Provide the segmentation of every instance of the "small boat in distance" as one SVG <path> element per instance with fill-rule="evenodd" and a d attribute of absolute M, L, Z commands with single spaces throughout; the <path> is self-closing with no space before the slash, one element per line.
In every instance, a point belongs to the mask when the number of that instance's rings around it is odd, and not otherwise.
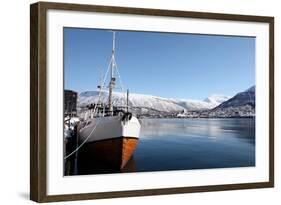
<path fill-rule="evenodd" d="M 113 32 L 113 44 L 111 58 L 108 69 L 109 75 L 108 93 L 109 95 L 107 103 L 101 102 L 101 95 L 103 94 L 104 90 L 103 90 L 106 78 L 101 83 L 98 87 L 99 89 L 99 97 L 98 102 L 96 102 L 89 107 L 91 115 L 81 126 L 79 130 L 79 140 L 81 143 L 85 143 L 83 151 L 87 156 L 89 158 L 99 162 L 105 164 L 111 168 L 123 169 L 133 154 L 138 142 L 141 126 L 138 119 L 129 111 L 129 95 L 127 90 L 127 101 L 126 105 L 119 107 L 113 106 L 113 100 L 112 93 L 116 83 L 116 79 L 115 74 L 117 67 L 115 60 L 115 32 Z"/>

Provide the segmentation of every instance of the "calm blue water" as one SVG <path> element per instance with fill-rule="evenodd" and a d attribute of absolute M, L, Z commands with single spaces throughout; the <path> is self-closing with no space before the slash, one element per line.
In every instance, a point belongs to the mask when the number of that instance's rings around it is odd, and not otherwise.
<path fill-rule="evenodd" d="M 151 171 L 172 170 L 195 169 L 220 168 L 233 167 L 240 167 L 255 166 L 255 119 L 249 118 L 232 118 L 230 119 L 141 119 L 141 134 L 138 146 L 133 157 L 135 171 Z"/>
<path fill-rule="evenodd" d="M 69 163 L 66 175 L 103 174 L 109 173 L 132 172 L 155 171 L 181 170 L 196 169 L 222 168 L 255 166 L 255 119 L 245 118 L 234 118 L 230 119 L 141 119 L 141 130 L 139 142 L 134 154 L 123 170 L 114 170 L 105 165 L 92 161 L 92 156 L 87 155 L 84 158 L 78 154 L 79 157 L 76 162 L 75 156 Z"/>

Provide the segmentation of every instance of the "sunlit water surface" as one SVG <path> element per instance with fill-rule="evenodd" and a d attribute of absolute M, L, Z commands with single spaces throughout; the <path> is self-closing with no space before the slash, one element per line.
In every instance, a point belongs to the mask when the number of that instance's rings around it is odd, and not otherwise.
<path fill-rule="evenodd" d="M 218 119 L 141 119 L 141 125 L 142 125 L 139 143 L 134 155 L 134 160 L 136 164 L 136 171 L 150 171 L 171 170 L 194 169 L 237 167 L 255 166 L 255 119 L 251 118 L 237 118 L 225 119 L 222 118 Z"/>
<path fill-rule="evenodd" d="M 67 175 L 96 174 L 127 172 L 162 171 L 175 170 L 203 169 L 218 168 L 243 167 L 255 166 L 255 118 L 250 118 L 204 119 L 140 119 L 141 131 L 138 145 L 131 159 L 123 170 L 113 170 L 101 164 L 93 163 L 91 156 L 86 155 L 87 157 L 83 159 L 82 157 L 70 161 L 70 170 Z"/>

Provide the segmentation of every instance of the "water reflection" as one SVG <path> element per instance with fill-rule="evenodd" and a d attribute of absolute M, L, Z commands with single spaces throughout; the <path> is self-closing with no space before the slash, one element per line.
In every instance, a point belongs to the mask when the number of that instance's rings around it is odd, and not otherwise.
<path fill-rule="evenodd" d="M 254 119 L 250 118 L 241 118 L 219 119 L 201 119 L 196 118 L 194 119 L 142 119 L 141 122 L 142 127 L 141 132 L 141 139 L 152 139 L 155 137 L 169 137 L 173 136 L 189 138 L 199 137 L 212 138 L 214 139 L 219 138 L 236 138 L 255 145 L 255 123 Z"/>
<path fill-rule="evenodd" d="M 69 163 L 75 167 L 73 172 L 70 172 L 66 175 L 100 174 L 130 172 L 157 171 L 177 170 L 198 169 L 237 167 L 244 167 L 255 166 L 255 118 L 233 118 L 231 119 L 141 119 L 141 132 L 139 142 L 133 157 L 123 170 L 114 170 L 99 162 L 93 162 L 93 158 L 86 153 L 84 156 L 79 152 L 78 155 L 77 163 Z"/>
<path fill-rule="evenodd" d="M 77 156 L 77 160 L 73 158 L 69 157 L 65 163 L 65 176 L 78 175 L 83 175 L 100 174 L 121 173 L 135 172 L 137 171 L 136 167 L 136 163 L 134 157 L 131 158 L 126 165 L 122 170 L 113 168 L 108 166 L 107 164 L 104 164 L 99 161 L 93 160 L 92 156 L 81 154 L 83 155 L 79 154 Z"/>
<path fill-rule="evenodd" d="M 135 158 L 137 163 L 138 171 L 152 171 L 171 170 L 194 169 L 222 168 L 233 167 L 240 167 L 255 166 L 255 119 L 251 118 L 233 118 L 229 119 L 141 119 L 142 126 L 140 144 L 135 154 Z"/>

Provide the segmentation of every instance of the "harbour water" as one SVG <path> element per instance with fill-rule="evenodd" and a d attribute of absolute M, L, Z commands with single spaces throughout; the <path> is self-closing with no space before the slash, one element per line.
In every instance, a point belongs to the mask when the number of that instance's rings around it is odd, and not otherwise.
<path fill-rule="evenodd" d="M 96 164 L 91 163 L 91 159 L 82 159 L 78 158 L 74 171 L 67 175 L 93 174 L 108 173 L 131 172 L 161 171 L 176 170 L 202 169 L 240 167 L 244 167 L 255 166 L 255 118 L 221 118 L 217 119 L 199 118 L 194 119 L 141 119 L 141 131 L 139 143 L 133 157 L 122 171 L 118 170 L 111 170 Z"/>

